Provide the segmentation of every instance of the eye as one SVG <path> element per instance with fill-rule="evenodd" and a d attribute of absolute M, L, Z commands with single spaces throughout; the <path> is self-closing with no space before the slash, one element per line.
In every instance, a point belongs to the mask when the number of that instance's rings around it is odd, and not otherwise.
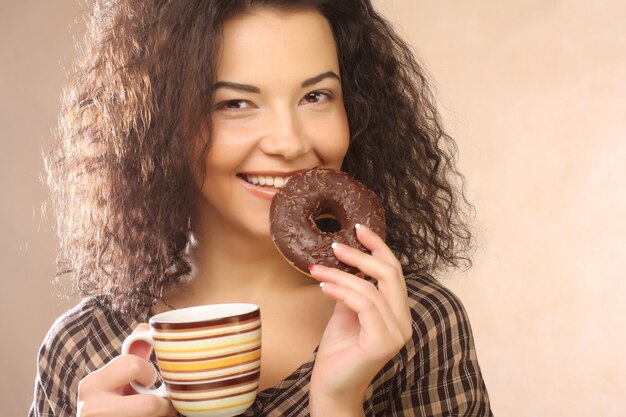
<path fill-rule="evenodd" d="M 224 101 L 218 104 L 215 108 L 217 110 L 242 110 L 254 107 L 253 106 L 252 103 L 246 100 L 235 99 L 231 100 Z"/>
<path fill-rule="evenodd" d="M 307 93 L 303 98 L 301 101 L 302 104 L 311 104 L 323 102 L 328 101 L 332 99 L 332 94 L 328 93 L 329 92 L 317 91 L 312 91 L 314 92 Z"/>

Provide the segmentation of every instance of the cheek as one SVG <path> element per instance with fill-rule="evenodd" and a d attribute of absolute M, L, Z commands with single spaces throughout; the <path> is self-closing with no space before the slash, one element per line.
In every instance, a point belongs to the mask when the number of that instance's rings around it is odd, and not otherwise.
<path fill-rule="evenodd" d="M 236 159 L 236 152 L 232 152 L 229 147 L 225 147 L 219 140 L 215 140 L 212 144 L 204 159 L 204 175 L 197 184 L 205 196 L 214 196 L 215 194 L 226 193 L 230 179 L 238 163 Z"/>
<path fill-rule="evenodd" d="M 212 128 L 212 144 L 206 159 L 206 163 L 216 166 L 227 167 L 245 158 L 251 151 L 255 144 L 259 130 L 259 122 L 258 118 L 247 117 L 242 119 L 228 120 L 218 119 L 213 121 Z"/>
<path fill-rule="evenodd" d="M 335 136 L 333 141 L 326 146 L 323 153 L 324 159 L 329 162 L 332 162 L 335 168 L 339 169 L 346 154 L 348 149 L 349 143 L 349 138 L 348 134 L 340 136 Z"/>
<path fill-rule="evenodd" d="M 243 157 L 247 150 L 245 133 L 240 130 L 230 128 L 223 126 L 217 126 L 214 130 L 211 139 L 211 144 L 207 154 L 204 160 L 206 173 L 223 173 L 233 170 Z"/>
<path fill-rule="evenodd" d="M 339 168 L 344 157 L 347 152 L 349 145 L 350 132 L 347 119 L 344 113 L 339 112 L 333 119 L 331 123 L 326 124 L 325 128 L 318 130 L 320 137 L 320 143 L 319 152 L 327 161 L 339 165 L 335 168 Z"/>

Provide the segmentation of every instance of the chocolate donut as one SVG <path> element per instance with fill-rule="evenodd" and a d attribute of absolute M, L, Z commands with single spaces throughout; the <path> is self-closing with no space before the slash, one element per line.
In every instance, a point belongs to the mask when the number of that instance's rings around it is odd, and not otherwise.
<path fill-rule="evenodd" d="M 292 265 L 305 273 L 309 273 L 308 265 L 317 264 L 332 267 L 351 273 L 358 273 L 357 269 L 340 262 L 334 255 L 331 244 L 337 242 L 368 252 L 356 237 L 355 225 L 359 223 L 367 226 L 384 239 L 386 231 L 384 210 L 376 194 L 344 172 L 323 168 L 317 168 L 294 175 L 277 193 L 272 200 L 270 211 L 270 233 L 277 248 Z"/>

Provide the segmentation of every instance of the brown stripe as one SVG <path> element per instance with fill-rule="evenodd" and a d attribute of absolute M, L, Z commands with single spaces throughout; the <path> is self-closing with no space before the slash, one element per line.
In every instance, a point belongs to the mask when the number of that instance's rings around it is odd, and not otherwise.
<path fill-rule="evenodd" d="M 176 376 L 163 376 L 163 378 L 166 382 L 186 384 L 211 382 L 223 378 L 229 378 L 234 376 L 247 374 L 251 372 L 256 372 L 260 370 L 260 364 L 254 364 L 254 361 L 241 365 L 254 365 L 239 370 L 234 373 L 232 369 L 229 373 L 227 368 L 218 370 L 223 372 L 218 375 L 212 376 L 195 376 L 192 374 L 187 378 L 183 378 L 184 374 L 180 372 L 166 372 L 166 374 L 173 374 Z"/>
<path fill-rule="evenodd" d="M 220 318 L 209 320 L 178 323 L 174 323 L 151 321 L 151 325 L 154 329 L 165 330 L 175 330 L 192 329 L 208 327 L 209 328 L 217 326 L 230 325 L 244 322 L 254 318 L 260 317 L 260 313 L 259 308 L 255 310 L 245 314 L 229 317 Z"/>
<path fill-rule="evenodd" d="M 225 395 L 214 397 L 209 397 L 193 399 L 182 398 L 174 396 L 170 396 L 170 399 L 183 402 L 195 402 L 210 401 L 217 400 L 234 397 L 251 393 L 257 391 L 258 387 L 256 387 L 246 391 L 233 393 L 229 395 Z"/>
<path fill-rule="evenodd" d="M 258 371 L 249 375 L 235 376 L 225 380 L 203 383 L 175 384 L 167 383 L 167 385 L 171 391 L 185 392 L 194 391 L 205 391 L 225 388 L 229 387 L 231 388 L 255 381 L 259 378 L 260 372 Z M 236 375 L 242 375 L 242 373 Z"/>
<path fill-rule="evenodd" d="M 260 322 L 260 317 L 253 317 L 248 319 L 237 322 L 218 325 L 213 325 L 201 327 L 185 328 L 180 329 L 162 328 L 155 327 L 155 324 L 159 324 L 159 326 L 167 323 L 154 323 L 153 326 L 155 329 L 155 333 L 164 332 L 176 334 L 177 333 L 182 333 L 199 331 L 216 330 L 222 328 L 234 327 L 233 325 L 241 326 L 258 321 Z"/>
<path fill-rule="evenodd" d="M 192 337 L 180 338 L 173 338 L 153 336 L 153 340 L 158 341 L 172 342 L 185 341 L 193 341 L 209 339 L 220 338 L 239 334 L 243 334 L 250 333 L 257 330 L 261 328 L 260 322 L 259 325 L 253 328 L 247 329 L 244 331 L 235 331 L 227 333 L 221 333 L 213 335 L 207 336 Z"/>
<path fill-rule="evenodd" d="M 202 384 L 211 382 L 217 379 L 226 377 L 227 378 L 238 375 L 242 375 L 246 374 L 250 372 L 257 372 L 260 370 L 260 366 L 255 366 L 236 373 L 225 373 L 218 376 L 204 377 L 199 378 L 192 375 L 190 378 L 179 378 L 184 375 L 178 373 L 176 378 L 169 378 L 163 377 L 164 381 L 169 384 L 179 384 L 183 385 L 192 384 Z"/>
<path fill-rule="evenodd" d="M 244 354 L 258 350 L 260 350 L 260 346 L 258 346 L 253 348 L 241 351 L 234 352 L 229 354 L 225 354 L 216 356 L 210 356 L 200 357 L 185 359 L 159 359 L 158 363 L 165 363 L 188 362 L 199 362 L 211 360 L 215 360 Z"/>
<path fill-rule="evenodd" d="M 174 393 L 182 394 L 183 393 L 197 394 L 208 393 L 213 393 L 225 390 L 223 388 L 216 388 L 209 390 L 198 390 L 188 389 L 187 391 L 181 390 L 173 390 L 170 385 L 166 382 L 168 387 L 168 391 L 173 394 Z M 258 381 L 251 381 L 243 383 L 226 387 L 225 389 L 232 390 L 238 389 L 247 385 L 253 384 L 258 387 L 259 383 Z M 195 382 L 184 385 L 197 385 Z"/>

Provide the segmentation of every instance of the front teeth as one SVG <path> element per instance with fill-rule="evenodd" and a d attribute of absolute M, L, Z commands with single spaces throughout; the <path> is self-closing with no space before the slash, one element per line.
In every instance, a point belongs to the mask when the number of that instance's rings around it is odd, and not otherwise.
<path fill-rule="evenodd" d="M 256 185 L 266 186 L 269 187 L 280 188 L 284 186 L 284 185 L 291 177 L 266 176 L 261 175 L 246 175 L 246 181 Z"/>

